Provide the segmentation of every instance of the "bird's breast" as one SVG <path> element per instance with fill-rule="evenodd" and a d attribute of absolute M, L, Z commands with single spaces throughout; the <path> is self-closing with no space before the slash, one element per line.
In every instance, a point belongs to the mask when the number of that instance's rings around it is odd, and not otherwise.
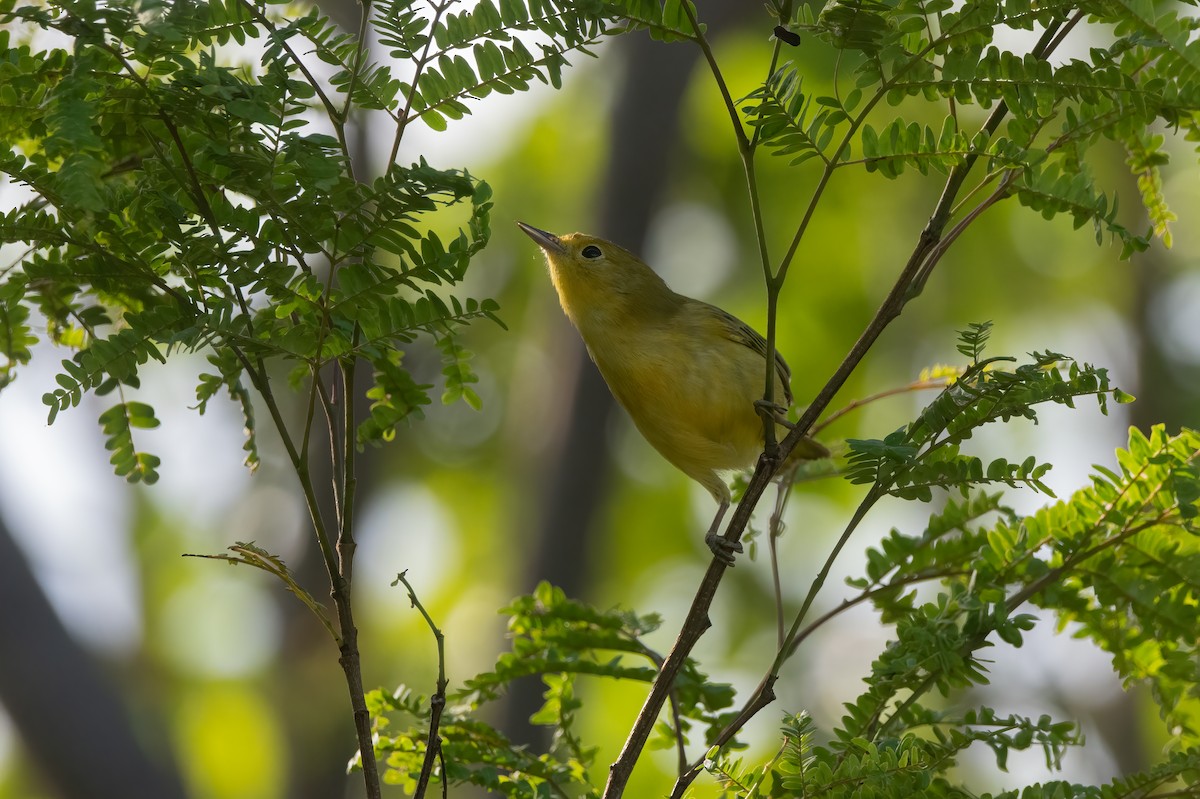
<path fill-rule="evenodd" d="M 741 468 L 749 464 L 762 447 L 762 423 L 754 408 L 754 400 L 761 395 L 762 359 L 743 346 L 724 340 L 693 336 L 681 328 L 645 327 L 613 332 L 597 344 L 589 342 L 591 354 L 616 399 L 625 408 L 644 437 L 669 460 L 688 473 Z"/>

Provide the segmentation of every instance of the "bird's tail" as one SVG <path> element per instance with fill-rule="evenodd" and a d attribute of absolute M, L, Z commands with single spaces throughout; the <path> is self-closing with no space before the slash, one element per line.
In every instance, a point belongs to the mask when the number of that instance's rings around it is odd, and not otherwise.
<path fill-rule="evenodd" d="M 802 461 L 818 460 L 829 457 L 831 453 L 825 446 L 815 439 L 805 437 L 799 441 L 788 456 L 785 467 L 795 466 Z M 788 432 L 785 428 L 779 427 L 780 439 Z"/>

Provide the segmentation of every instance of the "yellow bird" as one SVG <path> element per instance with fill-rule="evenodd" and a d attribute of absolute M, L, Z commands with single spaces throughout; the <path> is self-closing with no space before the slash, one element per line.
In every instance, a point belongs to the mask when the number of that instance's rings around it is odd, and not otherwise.
<path fill-rule="evenodd" d="M 766 351 L 766 339 L 742 321 L 713 305 L 673 292 L 652 269 L 627 250 L 602 239 L 578 233 L 560 237 L 518 221 L 518 226 L 542 248 L 563 310 L 579 332 L 609 388 L 646 440 L 671 463 L 706 488 L 719 505 L 705 541 L 716 556 L 730 564 L 741 545 L 719 537 L 720 524 L 732 495 L 720 473 L 749 467 L 764 449 L 764 412 L 776 419 L 779 438 L 787 433 L 782 408 L 766 406 L 762 399 Z M 776 352 L 774 396 L 791 405 L 790 369 Z M 791 460 L 825 458 L 829 451 L 813 439 L 805 439 L 792 451 Z"/>

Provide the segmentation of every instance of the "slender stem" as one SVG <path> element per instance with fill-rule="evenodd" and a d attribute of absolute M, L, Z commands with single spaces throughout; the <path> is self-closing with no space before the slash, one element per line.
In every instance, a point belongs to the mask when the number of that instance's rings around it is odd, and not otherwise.
<path fill-rule="evenodd" d="M 343 125 L 349 118 L 350 111 L 353 105 L 353 95 L 357 85 L 364 58 L 369 46 L 366 42 L 371 8 L 371 0 L 362 0 L 359 27 L 356 42 L 357 46 L 354 59 L 350 73 L 350 79 L 345 90 L 345 102 L 337 119 Z"/>
<path fill-rule="evenodd" d="M 438 652 L 438 675 L 435 692 L 430 701 L 431 713 L 429 730 L 427 736 L 425 756 L 413 799 L 422 799 L 425 795 L 433 769 L 435 758 L 443 763 L 442 775 L 443 793 L 447 790 L 448 779 L 446 779 L 441 742 L 438 732 L 440 722 L 446 703 L 446 689 L 448 685 L 445 669 L 445 638 L 443 633 L 436 625 L 427 611 L 417 598 L 415 591 L 407 579 L 406 571 L 398 574 L 396 582 L 402 583 L 408 591 L 408 596 L 413 607 L 417 609 L 425 620 L 435 638 Z"/>
<path fill-rule="evenodd" d="M 310 367 L 311 380 L 304 418 L 302 440 L 300 446 L 301 451 L 308 452 L 313 424 L 315 417 L 315 409 L 317 393 L 320 389 L 319 384 L 321 380 L 319 366 L 314 362 Z M 321 342 L 319 337 L 316 352 L 321 352 Z M 326 328 L 323 324 L 320 335 L 324 334 Z"/>
<path fill-rule="evenodd" d="M 776 503 L 769 522 L 768 536 L 774 597 L 776 609 L 777 635 L 777 646 L 782 647 L 785 635 L 783 598 L 778 555 L 778 540 L 784 531 L 783 515 L 790 494 L 791 479 L 780 481 L 777 485 Z"/>
<path fill-rule="evenodd" d="M 256 368 L 239 348 L 230 343 L 230 348 L 242 364 L 252 383 L 262 397 L 298 478 L 327 572 L 332 580 L 337 577 L 337 561 L 318 502 L 310 471 L 307 453 L 298 450 L 289 432 L 264 369 Z"/>
<path fill-rule="evenodd" d="M 775 341 L 778 295 L 778 287 L 773 280 L 754 162 L 756 132 L 754 142 L 746 136 L 737 108 L 709 43 L 702 30 L 691 3 L 686 0 L 681 5 L 694 31 L 694 40 L 701 49 L 720 93 L 733 130 L 746 180 L 752 220 L 762 269 L 767 288 L 767 325 L 765 361 L 764 401 L 768 407 L 774 403 L 775 373 Z M 765 450 L 772 453 L 776 447 L 775 424 L 772 414 L 763 414 Z M 776 54 L 780 45 L 776 41 Z"/>
<path fill-rule="evenodd" d="M 1006 172 L 997 187 L 993 192 L 970 211 L 954 226 L 938 244 L 931 253 L 926 266 L 926 270 L 930 270 L 937 263 L 947 250 L 967 228 L 972 223 L 983 213 L 998 202 L 1008 196 L 1008 190 L 1019 174 L 1019 170 L 1014 169 Z M 927 271 L 918 276 L 916 285 L 922 288 L 927 276 Z"/>
<path fill-rule="evenodd" d="M 1087 10 L 1081 7 L 1075 12 L 1049 41 L 1044 46 L 1044 51 L 1047 55 L 1057 49 L 1077 25 L 1086 16 Z"/>
<path fill-rule="evenodd" d="M 395 163 L 404 134 L 410 121 L 409 117 L 417 92 L 418 81 L 425 67 L 429 63 L 431 51 L 436 37 L 430 35 L 414 67 L 414 73 L 409 90 L 406 95 L 404 105 L 397 119 L 397 126 L 386 169 L 390 172 Z M 444 0 L 432 3 L 434 13 L 429 27 L 430 31 L 437 27 L 441 17 L 453 0 Z"/>
<path fill-rule="evenodd" d="M 876 484 L 867 494 L 856 509 L 814 580 L 804 601 L 783 641 L 771 666 L 769 673 L 773 676 L 777 676 L 784 662 L 795 651 L 792 642 L 798 634 L 803 621 L 830 573 L 832 566 L 847 542 L 867 514 L 887 492 Z"/>
<path fill-rule="evenodd" d="M 790 657 L 798 648 L 800 644 L 822 626 L 843 613 L 873 598 L 880 593 L 893 590 L 897 588 L 931 580 L 940 580 L 953 577 L 964 577 L 970 574 L 969 570 L 948 569 L 939 571 L 926 572 L 879 585 L 841 603 L 815 619 L 789 639 L 787 656 Z"/>
<path fill-rule="evenodd" d="M 694 40 L 701 49 L 720 93 L 738 142 L 739 150 L 744 151 L 750 147 L 750 143 L 744 132 L 737 109 L 711 47 L 700 26 L 691 2 L 685 0 L 681 4 L 683 11 L 687 16 L 694 33 Z"/>
<path fill-rule="evenodd" d="M 323 85 L 308 68 L 306 61 L 299 56 L 291 46 L 286 37 L 280 37 L 278 42 L 282 50 L 287 53 L 292 61 L 304 76 L 307 83 L 314 91 L 325 110 L 328 117 L 333 124 L 338 137 L 341 150 L 349 163 L 349 148 L 344 129 L 338 110 L 323 89 Z M 273 35 L 278 32 L 277 28 L 261 10 L 248 0 L 241 0 L 241 5 L 265 28 Z"/>
<path fill-rule="evenodd" d="M 330 479 L 330 490 L 334 506 L 334 516 L 338 531 L 338 544 L 339 550 L 343 527 L 342 521 L 344 514 L 344 482 L 343 447 L 339 445 L 339 421 L 334 412 L 335 397 L 331 396 L 323 381 L 318 380 L 314 383 L 326 423 L 329 452 L 332 468 L 332 475 Z M 342 570 L 339 562 L 337 571 L 340 575 Z"/>
<path fill-rule="evenodd" d="M 339 521 L 339 570 L 348 585 L 352 580 L 353 568 L 353 557 L 356 546 L 354 535 L 355 497 L 357 484 L 356 469 L 356 422 L 353 402 L 356 359 L 348 355 L 340 364 L 342 391 L 342 451 L 341 456 L 342 474 L 341 487 L 342 503 Z M 356 346 L 359 338 L 357 326 L 351 342 Z"/>
<path fill-rule="evenodd" d="M 768 78 L 774 75 L 777 69 L 780 54 L 782 47 L 782 42 L 776 37 L 772 48 L 772 52 L 767 72 Z M 780 26 L 785 26 L 790 19 L 792 11 L 792 0 L 785 0 L 779 6 L 776 20 Z M 755 126 L 751 136 L 751 146 L 754 147 L 758 144 L 761 131 L 761 127 Z"/>
<path fill-rule="evenodd" d="M 343 667 L 352 706 L 366 791 L 369 799 L 379 799 L 381 792 L 369 711 L 366 706 L 361 667 L 361 659 L 352 607 L 352 582 L 353 562 L 356 545 L 353 533 L 356 482 L 355 469 L 355 419 L 353 406 L 355 359 L 350 355 L 339 363 L 341 379 L 343 414 L 339 432 L 342 437 L 341 464 L 341 504 L 338 519 L 337 562 L 330 576 L 333 588 L 331 595 L 337 608 L 342 634 L 339 662 Z M 353 340 L 359 338 L 357 328 Z"/>
<path fill-rule="evenodd" d="M 778 306 L 781 285 L 772 279 L 754 163 L 754 151 L 748 143 L 742 150 L 741 157 L 746 178 L 752 215 L 766 287 L 767 313 L 764 392 L 763 398 L 768 409 L 775 403 L 774 392 L 776 377 L 776 345 Z M 777 445 L 775 434 L 775 421 L 772 414 L 767 413 L 763 415 L 764 433 L 764 451 L 773 455 Z"/>
<path fill-rule="evenodd" d="M 820 422 L 813 426 L 810 432 L 810 436 L 816 436 L 826 428 L 845 415 L 866 405 L 876 401 L 901 394 L 928 389 L 945 387 L 949 383 L 949 378 L 940 378 L 929 380 L 918 380 L 903 386 L 883 391 L 852 402 L 828 416 Z"/>

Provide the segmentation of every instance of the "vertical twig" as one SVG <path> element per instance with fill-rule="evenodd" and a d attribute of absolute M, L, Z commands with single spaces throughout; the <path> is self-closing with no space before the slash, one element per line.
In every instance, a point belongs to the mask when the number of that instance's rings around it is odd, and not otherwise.
<path fill-rule="evenodd" d="M 758 131 L 747 137 L 736 106 L 710 45 L 702 30 L 690 0 L 684 0 L 682 7 L 694 32 L 694 40 L 701 49 L 717 86 L 730 119 L 746 179 L 748 196 L 760 261 L 767 289 L 768 310 L 765 360 L 764 401 L 768 406 L 774 402 L 775 379 L 775 341 L 776 309 L 779 292 L 779 287 L 772 274 L 754 162 L 754 156 L 758 139 Z M 764 414 L 763 421 L 766 452 L 773 452 L 776 446 L 774 418 L 769 414 Z M 777 41 L 773 56 L 772 65 L 778 56 L 779 45 Z"/>
<path fill-rule="evenodd" d="M 786 479 L 780 480 L 777 484 L 777 492 L 775 506 L 769 521 L 768 534 L 770 561 L 776 610 L 777 636 L 777 646 L 782 647 L 784 640 L 784 610 L 778 554 L 778 541 L 784 530 L 783 514 L 791 491 L 791 475 Z"/>
<path fill-rule="evenodd" d="M 444 634 L 436 625 L 417 597 L 414 590 L 406 577 L 407 571 L 399 573 L 392 585 L 403 584 L 407 591 L 412 606 L 418 610 L 430 628 L 435 638 L 438 651 L 438 675 L 435 694 L 430 698 L 431 716 L 427 739 L 425 756 L 413 799 L 421 799 L 425 796 L 436 759 L 441 765 L 443 797 L 447 792 L 447 784 L 444 759 L 438 730 L 446 702 L 446 690 L 448 683 L 445 672 Z"/>
<path fill-rule="evenodd" d="M 342 388 L 343 413 L 340 428 L 342 448 L 340 483 L 342 500 L 338 521 L 336 548 L 337 560 L 331 567 L 332 597 L 337 611 L 342 637 L 339 660 L 344 672 L 350 697 L 368 799 L 381 799 L 381 789 L 369 711 L 366 705 L 361 665 L 361 655 L 357 642 L 357 630 L 353 616 L 352 599 L 353 561 L 356 545 L 353 533 L 356 479 L 355 472 L 355 418 L 352 399 L 355 368 L 354 355 L 339 363 Z M 357 344 L 358 333 L 356 329 L 354 339 Z"/>

